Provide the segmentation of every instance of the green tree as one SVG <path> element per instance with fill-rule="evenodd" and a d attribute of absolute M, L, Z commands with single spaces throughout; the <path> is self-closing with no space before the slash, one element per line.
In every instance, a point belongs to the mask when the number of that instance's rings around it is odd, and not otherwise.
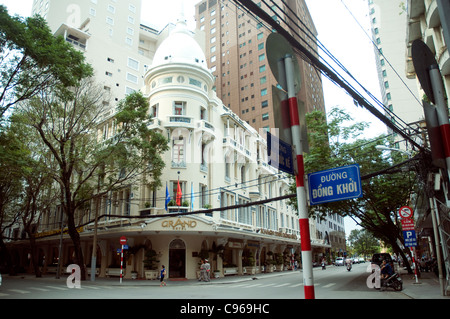
<path fill-rule="evenodd" d="M 365 257 L 369 256 L 380 251 L 380 247 L 379 242 L 371 233 L 364 229 L 353 229 L 348 237 L 348 241 L 353 250 L 356 254 L 361 255 Z"/>
<path fill-rule="evenodd" d="M 118 111 L 115 117 L 117 124 L 117 132 L 115 136 L 105 141 L 100 141 L 97 135 L 98 124 L 102 122 L 104 91 L 90 79 L 82 81 L 79 86 L 73 87 L 70 95 L 61 95 L 46 91 L 22 108 L 20 113 L 22 121 L 35 129 L 38 137 L 46 147 L 58 169 L 52 169 L 51 173 L 54 181 L 58 183 L 61 196 L 60 200 L 64 213 L 67 217 L 68 232 L 74 245 L 75 258 L 82 271 L 82 279 L 86 279 L 86 270 L 77 225 L 81 213 L 91 200 L 105 195 L 109 192 L 139 181 L 152 186 L 161 185 L 160 176 L 164 163 L 160 156 L 168 147 L 168 141 L 160 134 L 147 128 L 148 113 L 148 102 L 140 92 L 132 93 L 119 103 Z"/>
<path fill-rule="evenodd" d="M 392 152 L 391 157 L 385 157 L 380 150 L 375 149 L 376 145 L 389 145 L 389 139 L 383 136 L 370 140 L 362 138 L 367 123 L 355 123 L 351 117 L 340 109 L 333 108 L 328 116 L 328 124 L 325 114 L 317 111 L 307 115 L 307 120 L 309 133 L 310 153 L 305 156 L 305 169 L 307 173 L 353 164 L 359 164 L 362 178 L 363 197 L 357 199 L 338 201 L 310 207 L 310 214 L 326 215 L 335 213 L 344 217 L 350 216 L 359 222 L 362 227 L 389 245 L 406 260 L 406 256 L 398 244 L 398 240 L 402 242 L 403 238 L 397 216 L 398 208 L 409 202 L 412 193 L 417 193 L 415 175 L 406 166 L 393 170 L 389 169 L 396 163 L 404 162 L 405 158 L 398 152 Z M 294 193 L 295 184 L 291 188 Z M 295 199 L 291 202 L 295 204 Z"/>
<path fill-rule="evenodd" d="M 17 203 L 23 202 L 23 194 L 24 186 L 22 182 L 23 175 L 30 169 L 26 159 L 30 156 L 30 152 L 26 149 L 21 141 L 21 136 L 12 130 L 0 129 L 0 221 L 0 260 L 5 261 L 9 274 L 14 275 L 16 270 L 13 266 L 13 261 L 5 243 L 5 239 L 6 234 L 16 223 L 20 218 L 20 212 L 17 208 Z"/>
<path fill-rule="evenodd" d="M 18 103 L 29 99 L 45 89 L 58 87 L 59 91 L 77 85 L 80 80 L 93 74 L 93 68 L 85 62 L 84 55 L 75 49 L 61 37 L 54 37 L 44 19 L 39 16 L 24 18 L 17 16 L 10 16 L 4 6 L 0 4 L 0 121 L 8 109 Z M 66 93 L 71 92 L 66 89 Z"/>

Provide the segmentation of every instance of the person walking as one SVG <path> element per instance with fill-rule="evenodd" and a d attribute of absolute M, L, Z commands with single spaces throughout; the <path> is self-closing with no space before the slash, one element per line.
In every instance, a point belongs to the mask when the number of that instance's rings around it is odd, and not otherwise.
<path fill-rule="evenodd" d="M 165 286 L 166 286 L 166 284 L 164 280 L 166 274 L 166 270 L 164 265 L 162 265 L 162 268 L 160 274 L 160 287 Z"/>
<path fill-rule="evenodd" d="M 198 281 L 207 281 L 205 280 L 206 278 L 206 273 L 205 262 L 202 258 L 200 268 L 200 273 Z"/>
<path fill-rule="evenodd" d="M 205 281 L 209 282 L 210 280 L 210 263 L 209 265 L 208 259 L 205 259 L 204 267 L 205 271 L 205 278 L 204 276 Z"/>

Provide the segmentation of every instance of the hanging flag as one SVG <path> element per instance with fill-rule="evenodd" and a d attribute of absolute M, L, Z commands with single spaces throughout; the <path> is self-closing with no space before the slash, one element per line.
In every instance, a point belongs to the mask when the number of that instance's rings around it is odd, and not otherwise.
<path fill-rule="evenodd" d="M 167 181 L 166 184 L 166 192 L 165 205 L 165 209 L 167 212 L 168 208 L 168 204 L 170 201 L 171 200 L 167 185 Z"/>
<path fill-rule="evenodd" d="M 181 206 L 181 202 L 182 194 L 180 184 L 178 179 L 177 189 L 176 198 L 176 202 L 177 206 Z"/>
<path fill-rule="evenodd" d="M 191 211 L 193 211 L 194 198 L 193 189 L 193 184 L 191 181 L 191 204 L 190 202 L 191 207 Z"/>

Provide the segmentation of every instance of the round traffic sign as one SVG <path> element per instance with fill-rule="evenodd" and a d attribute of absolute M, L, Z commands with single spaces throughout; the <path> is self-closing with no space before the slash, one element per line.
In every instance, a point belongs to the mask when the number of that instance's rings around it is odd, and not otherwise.
<path fill-rule="evenodd" d="M 121 245 L 125 245 L 127 242 L 127 238 L 125 236 L 121 236 L 123 237 L 120 237 L 120 243 Z"/>
<path fill-rule="evenodd" d="M 401 218 L 412 218 L 413 212 L 412 208 L 411 208 L 408 206 L 402 206 L 399 210 L 399 214 Z"/>
<path fill-rule="evenodd" d="M 284 66 L 283 67 L 278 63 L 282 60 L 288 55 L 293 57 L 292 61 L 294 65 L 294 83 L 295 95 L 300 91 L 301 84 L 301 80 L 300 71 L 297 59 L 294 51 L 292 46 L 283 36 L 278 33 L 271 33 L 268 37 L 266 41 L 266 50 L 269 66 L 274 76 L 278 83 L 284 90 L 288 90 L 286 81 L 285 77 L 286 77 Z"/>

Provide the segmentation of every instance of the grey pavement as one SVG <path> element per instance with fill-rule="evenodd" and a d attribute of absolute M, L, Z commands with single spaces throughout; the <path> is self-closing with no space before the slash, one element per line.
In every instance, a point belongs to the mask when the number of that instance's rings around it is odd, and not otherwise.
<path fill-rule="evenodd" d="M 409 274 L 404 270 L 400 270 L 399 273 L 403 281 L 403 290 L 400 292 L 412 299 L 442 299 L 450 300 L 450 296 L 444 296 L 441 291 L 439 279 L 434 273 L 430 272 L 421 273 L 420 278 L 416 281 L 414 274 Z M 292 270 L 283 272 L 264 273 L 253 275 L 235 275 L 218 278 L 212 278 L 210 282 L 200 282 L 196 279 L 184 280 L 172 280 L 168 279 L 167 282 L 170 286 L 177 285 L 207 285 L 211 283 L 216 284 L 229 284 L 280 276 L 285 276 L 293 274 Z M 122 284 L 119 277 L 113 277 L 109 278 L 96 278 L 94 282 L 89 279 L 82 281 L 82 285 L 97 286 L 160 286 L 159 280 L 151 280 L 137 279 L 135 280 L 122 278 Z M 52 282 L 65 283 L 67 279 L 67 274 L 61 276 L 60 279 L 56 279 L 54 275 L 45 275 L 41 278 L 37 278 L 31 274 L 22 274 L 18 276 L 10 277 L 7 275 L 3 275 L 3 285 L 6 280 L 18 280 L 22 279 Z M 315 271 L 321 268 L 314 268 Z"/>

